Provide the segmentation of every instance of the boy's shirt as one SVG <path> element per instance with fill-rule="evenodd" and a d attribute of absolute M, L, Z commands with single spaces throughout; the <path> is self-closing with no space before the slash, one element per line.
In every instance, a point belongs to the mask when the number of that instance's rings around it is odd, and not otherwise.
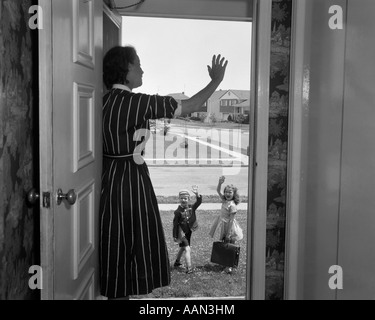
<path fill-rule="evenodd" d="M 181 229 L 185 234 L 191 231 L 195 231 L 198 227 L 198 223 L 196 218 L 196 214 L 195 212 L 202 202 L 202 195 L 198 195 L 196 201 L 193 205 L 188 205 L 188 208 L 183 208 L 180 204 L 174 213 L 173 226 L 173 238 L 181 239 Z"/>

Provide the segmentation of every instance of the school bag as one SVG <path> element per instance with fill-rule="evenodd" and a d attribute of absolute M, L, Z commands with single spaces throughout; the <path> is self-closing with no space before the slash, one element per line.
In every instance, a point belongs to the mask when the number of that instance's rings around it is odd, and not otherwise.
<path fill-rule="evenodd" d="M 240 246 L 235 244 L 229 243 L 222 241 L 214 241 L 213 244 L 211 256 L 211 262 L 219 264 L 224 266 L 231 267 L 236 267 L 238 266 L 240 250 Z"/>

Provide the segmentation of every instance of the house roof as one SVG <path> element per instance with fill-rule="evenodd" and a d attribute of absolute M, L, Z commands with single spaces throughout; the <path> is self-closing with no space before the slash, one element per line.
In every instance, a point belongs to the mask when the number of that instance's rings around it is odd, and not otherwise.
<path fill-rule="evenodd" d="M 230 91 L 239 97 L 240 100 L 249 100 L 250 98 L 250 90 L 227 90 Z"/>
<path fill-rule="evenodd" d="M 166 95 L 168 96 L 172 96 L 174 99 L 179 100 L 185 100 L 190 98 L 184 94 L 184 92 L 180 93 L 173 93 Z"/>
<path fill-rule="evenodd" d="M 218 90 L 220 91 L 216 91 L 210 96 L 209 100 L 215 101 L 220 100 L 221 97 L 226 94 L 228 90 Z"/>
<path fill-rule="evenodd" d="M 250 110 L 250 99 L 237 104 L 234 104 L 233 107 L 241 107 L 245 109 L 246 110 Z"/>
<path fill-rule="evenodd" d="M 250 100 L 250 90 L 235 90 L 229 89 L 227 90 L 219 90 L 214 92 L 209 99 L 212 101 L 216 101 L 223 97 L 223 96 L 229 92 L 233 93 L 235 95 L 241 100 Z"/>

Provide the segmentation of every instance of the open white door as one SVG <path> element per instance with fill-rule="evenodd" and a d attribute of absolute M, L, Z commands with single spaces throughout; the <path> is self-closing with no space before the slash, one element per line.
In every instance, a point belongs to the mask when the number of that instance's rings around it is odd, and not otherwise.
<path fill-rule="evenodd" d="M 41 261 L 43 273 L 43 288 L 41 294 L 41 299 L 94 299 L 99 296 L 98 277 L 98 215 L 100 192 L 100 180 L 102 156 L 101 143 L 102 83 L 102 26 L 103 4 L 102 0 L 40 0 L 43 13 L 43 27 L 40 31 L 39 46 L 40 70 L 40 145 L 41 241 Z M 58 194 L 60 188 L 62 193 L 60 201 Z"/>

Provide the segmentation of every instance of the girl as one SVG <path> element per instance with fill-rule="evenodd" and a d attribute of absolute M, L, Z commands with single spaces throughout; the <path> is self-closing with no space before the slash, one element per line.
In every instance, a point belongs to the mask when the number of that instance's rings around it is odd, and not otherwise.
<path fill-rule="evenodd" d="M 216 217 L 212 226 L 210 230 L 209 235 L 213 238 L 217 229 L 219 232 L 219 239 L 226 242 L 234 243 L 239 240 L 243 239 L 243 232 L 241 228 L 235 219 L 235 215 L 237 211 L 237 206 L 240 202 L 237 188 L 232 185 L 227 185 L 224 189 L 224 196 L 221 192 L 221 187 L 225 180 L 225 176 L 220 176 L 218 184 L 217 191 L 222 202 L 221 212 L 219 216 Z M 227 268 L 225 272 L 232 273 L 232 268 Z"/>

